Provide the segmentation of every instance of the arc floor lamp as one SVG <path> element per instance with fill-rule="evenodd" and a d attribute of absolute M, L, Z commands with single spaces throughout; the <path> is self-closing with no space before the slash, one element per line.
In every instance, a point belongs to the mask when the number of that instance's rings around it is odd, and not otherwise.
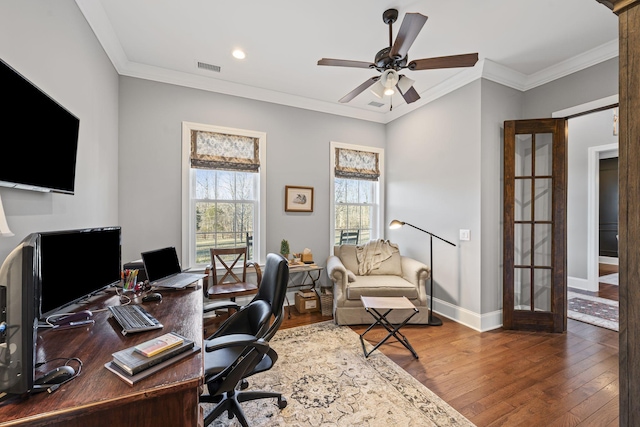
<path fill-rule="evenodd" d="M 389 229 L 396 229 L 406 225 L 428 234 L 430 237 L 430 264 L 429 266 L 431 270 L 430 273 L 430 288 L 429 292 L 430 300 L 430 306 L 428 320 L 428 325 L 433 326 L 441 326 L 443 321 L 439 318 L 433 315 L 433 239 L 434 237 L 451 245 L 455 247 L 455 244 L 440 237 L 432 233 L 417 227 L 411 224 L 397 220 L 392 220 L 389 225 Z"/>

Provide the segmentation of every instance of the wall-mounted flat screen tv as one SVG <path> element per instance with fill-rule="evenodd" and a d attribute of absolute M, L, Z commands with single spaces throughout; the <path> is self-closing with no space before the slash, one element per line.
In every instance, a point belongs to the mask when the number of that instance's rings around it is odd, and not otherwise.
<path fill-rule="evenodd" d="M 6 63 L 0 59 L 0 105 L 2 105 L 0 116 L 0 160 L 0 185 L 10 187 L 39 191 L 51 191 L 69 194 L 74 194 L 79 125 L 79 119 L 37 87 Z"/>

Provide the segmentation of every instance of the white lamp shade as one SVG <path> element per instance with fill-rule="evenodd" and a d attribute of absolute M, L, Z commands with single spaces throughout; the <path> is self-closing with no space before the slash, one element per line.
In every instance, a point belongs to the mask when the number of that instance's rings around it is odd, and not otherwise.
<path fill-rule="evenodd" d="M 382 99 L 384 95 L 385 87 L 380 81 L 378 81 L 370 89 L 373 94 Z"/>
<path fill-rule="evenodd" d="M 415 82 L 415 81 L 403 75 L 401 75 L 397 84 L 397 86 L 401 93 L 404 94 L 412 87 Z"/>
<path fill-rule="evenodd" d="M 0 199 L 0 236 L 5 237 L 10 237 L 15 235 L 11 232 L 8 226 L 5 215 L 2 203 L 1 196 Z"/>

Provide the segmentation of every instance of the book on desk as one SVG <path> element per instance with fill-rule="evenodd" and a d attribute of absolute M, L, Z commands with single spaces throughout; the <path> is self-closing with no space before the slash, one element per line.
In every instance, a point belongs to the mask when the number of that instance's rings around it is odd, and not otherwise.
<path fill-rule="evenodd" d="M 105 364 L 106 368 L 117 375 L 123 380 L 131 385 L 152 374 L 200 350 L 193 341 L 185 338 L 175 333 L 171 333 L 158 337 L 154 338 L 144 343 L 121 350 L 112 354 L 113 360 Z M 166 344 L 165 349 L 158 352 L 153 351 L 153 355 L 147 356 L 140 352 L 139 348 L 157 347 L 158 342 L 166 342 L 167 335 L 173 335 L 168 339 L 173 345 Z"/>

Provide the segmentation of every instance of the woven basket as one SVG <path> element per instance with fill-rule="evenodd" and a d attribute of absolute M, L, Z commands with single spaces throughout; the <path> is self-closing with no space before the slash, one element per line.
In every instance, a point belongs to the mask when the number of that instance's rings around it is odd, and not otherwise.
<path fill-rule="evenodd" d="M 333 293 L 331 292 L 331 288 L 320 288 L 320 296 L 321 312 L 322 316 L 332 316 L 333 310 Z"/>

